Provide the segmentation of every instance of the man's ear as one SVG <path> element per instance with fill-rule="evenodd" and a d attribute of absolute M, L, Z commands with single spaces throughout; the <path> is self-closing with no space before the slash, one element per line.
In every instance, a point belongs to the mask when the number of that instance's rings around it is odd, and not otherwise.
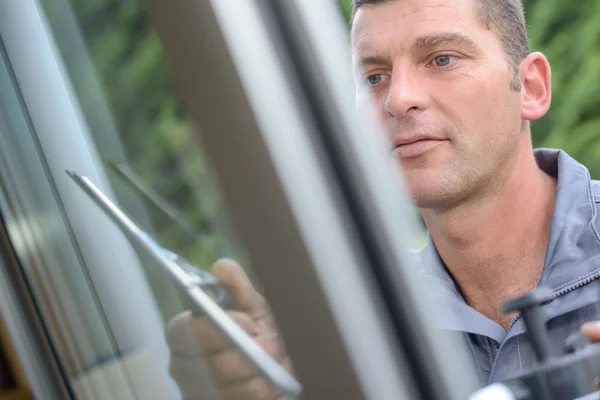
<path fill-rule="evenodd" d="M 529 121 L 536 120 L 544 116 L 547 112 L 550 106 L 551 100 L 551 69 L 548 61 L 542 53 L 536 52 L 530 54 L 521 62 L 519 70 L 520 78 L 522 85 L 521 91 L 522 97 L 522 118 Z"/>

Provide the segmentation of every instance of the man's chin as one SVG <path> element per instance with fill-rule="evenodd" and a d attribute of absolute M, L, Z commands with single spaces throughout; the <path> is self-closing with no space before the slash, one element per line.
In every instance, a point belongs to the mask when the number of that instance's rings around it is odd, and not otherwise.
<path fill-rule="evenodd" d="M 448 184 L 445 174 L 437 168 L 425 168 L 421 169 L 407 169 L 402 172 L 406 188 L 409 192 L 411 198 L 411 202 L 415 207 L 422 208 L 435 208 L 439 205 L 445 203 L 452 194 L 448 187 L 453 186 Z M 447 182 L 445 185 L 443 182 Z"/>
<path fill-rule="evenodd" d="M 411 194 L 412 204 L 414 206 L 421 209 L 436 209 L 445 208 L 447 204 L 451 202 L 451 197 L 450 193 L 437 185 L 433 186 L 415 185 L 411 185 L 409 181 L 408 187 Z"/>

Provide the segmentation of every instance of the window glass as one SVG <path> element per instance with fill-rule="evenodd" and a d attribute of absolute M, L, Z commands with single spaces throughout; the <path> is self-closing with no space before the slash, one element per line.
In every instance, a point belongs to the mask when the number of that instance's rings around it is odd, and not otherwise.
<path fill-rule="evenodd" d="M 180 254 L 196 264 L 209 267 L 218 257 L 232 257 L 240 260 L 242 255 L 233 234 L 227 227 L 226 216 L 221 204 L 200 140 L 175 95 L 159 39 L 149 23 L 147 15 L 138 1 L 124 1 L 106 0 L 91 2 L 58 0 L 44 0 L 43 4 L 65 65 L 109 180 L 121 207 L 164 246 Z M 147 266 L 147 273 L 158 303 L 166 319 L 182 307 L 169 285 L 152 266 Z"/>
<path fill-rule="evenodd" d="M 199 136 L 174 94 L 161 45 L 140 2 L 108 0 L 92 1 L 42 0 L 39 4 L 28 2 L 19 10 L 26 23 L 48 34 L 48 40 L 31 41 L 40 47 L 39 57 L 48 61 L 24 70 L 13 43 L 26 39 L 8 35 L 7 69 L 2 75 L 3 83 L 15 90 L 1 105 L 4 140 L 0 149 L 8 166 L 2 175 L 7 197 L 4 208 L 25 215 L 35 210 L 53 223 L 44 225 L 37 219 L 15 222 L 11 238 L 18 246 L 20 237 L 24 240 L 20 258 L 61 363 L 77 398 L 174 398 L 178 395 L 212 396 L 214 385 L 201 358 L 190 363 L 184 354 L 175 366 L 170 350 L 187 341 L 186 351 L 201 351 L 191 331 L 164 338 L 178 316 L 182 318 L 191 305 L 177 286 L 138 245 L 132 248 L 120 235 L 103 236 L 104 227 L 94 232 L 94 223 L 108 220 L 79 189 L 62 175 L 65 169 L 96 171 L 94 181 L 134 222 L 164 247 L 206 271 L 220 258 L 233 258 L 243 267 L 256 288 L 260 289 L 231 228 Z M 38 123 L 44 118 L 73 119 L 69 130 Z M 116 254 L 99 254 L 93 242 L 106 242 L 104 250 Z M 41 95 L 33 102 L 30 90 L 37 84 Z M 26 73 L 40 77 L 24 82 L 18 78 Z M 64 98 L 46 96 L 60 91 Z M 44 107 L 44 101 L 53 103 L 56 108 Z M 11 77 L 12 61 L 18 73 Z M 172 375 L 188 380 L 174 382 Z M 6 31 L 20 29 L 17 23 Z M 153 331 L 140 334 L 148 326 Z M 156 317 L 147 312 L 156 309 Z M 31 160 L 20 168 L 23 160 Z"/>

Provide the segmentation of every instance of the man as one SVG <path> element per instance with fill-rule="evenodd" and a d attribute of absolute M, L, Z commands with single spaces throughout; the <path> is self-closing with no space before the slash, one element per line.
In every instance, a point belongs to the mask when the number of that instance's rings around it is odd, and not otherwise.
<path fill-rule="evenodd" d="M 359 111 L 374 101 L 381 121 L 388 128 L 392 145 L 415 202 L 421 211 L 429 232 L 429 242 L 423 253 L 431 296 L 454 309 L 454 318 L 439 322 L 441 328 L 464 332 L 478 367 L 482 384 L 488 384 L 531 366 L 534 352 L 524 338 L 524 323 L 514 314 L 502 315 L 500 304 L 543 285 L 555 290 L 556 298 L 543 308 L 554 350 L 560 353 L 564 339 L 588 321 L 600 320 L 600 223 L 597 219 L 600 184 L 590 180 L 588 171 L 562 151 L 532 149 L 530 122 L 545 116 L 551 101 L 550 65 L 542 54 L 529 52 L 521 0 L 354 0 L 352 41 Z M 174 321 L 169 334 L 174 335 L 183 327 L 191 327 L 202 344 L 222 398 L 267 398 L 268 386 L 202 321 L 182 314 Z M 292 370 L 266 305 L 235 262 L 224 260 L 217 263 L 212 271 L 234 292 L 243 311 L 232 315 L 266 350 Z M 600 339 L 600 327 L 592 323 L 583 329 L 593 341 Z M 174 369 L 173 376 L 180 384 L 184 380 Z"/>

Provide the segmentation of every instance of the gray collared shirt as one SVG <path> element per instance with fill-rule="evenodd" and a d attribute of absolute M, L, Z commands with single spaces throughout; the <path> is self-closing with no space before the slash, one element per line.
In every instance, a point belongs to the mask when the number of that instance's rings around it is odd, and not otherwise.
<path fill-rule="evenodd" d="M 555 292 L 555 299 L 542 307 L 542 313 L 548 329 L 554 355 L 562 355 L 563 343 L 569 334 L 578 330 L 585 321 L 600 320 L 600 220 L 598 213 L 600 198 L 600 182 L 590 180 L 589 170 L 569 156 L 564 151 L 549 149 L 535 149 L 535 157 L 540 168 L 550 175 L 557 177 L 557 191 L 544 267 L 538 286 L 547 286 Z M 482 385 L 490 384 L 507 378 L 532 366 L 534 359 L 533 351 L 524 334 L 525 328 L 523 321 L 517 316 L 506 331 L 498 324 L 467 305 L 441 261 L 430 237 L 428 244 L 421 254 L 430 299 L 451 311 L 436 316 L 436 324 L 442 329 L 461 332 L 465 334 L 479 373 Z"/>

